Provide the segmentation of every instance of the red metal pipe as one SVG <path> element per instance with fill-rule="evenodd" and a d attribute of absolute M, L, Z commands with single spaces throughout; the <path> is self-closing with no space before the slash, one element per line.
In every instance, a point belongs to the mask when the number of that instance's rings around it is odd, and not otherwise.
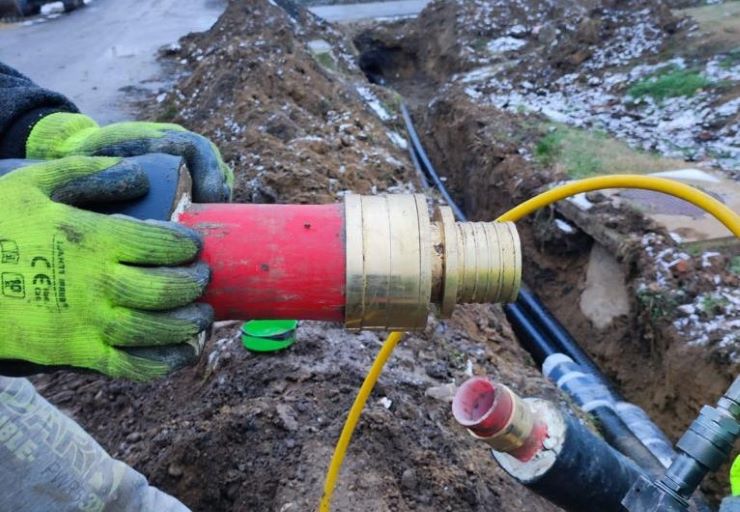
<path fill-rule="evenodd" d="M 344 322 L 345 299 L 346 261 L 344 234 L 344 212 L 342 204 L 320 205 L 206 204 L 193 204 L 177 217 L 177 221 L 200 232 L 205 239 L 201 257 L 212 269 L 211 281 L 202 300 L 213 306 L 217 319 L 307 319 Z"/>

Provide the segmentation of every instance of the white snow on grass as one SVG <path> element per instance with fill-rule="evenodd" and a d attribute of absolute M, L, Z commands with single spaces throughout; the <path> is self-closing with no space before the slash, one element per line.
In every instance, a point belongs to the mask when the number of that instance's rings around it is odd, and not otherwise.
<path fill-rule="evenodd" d="M 504 36 L 493 40 L 488 43 L 487 46 L 488 51 L 492 53 L 501 53 L 516 50 L 528 44 L 526 40 L 516 38 L 508 36 Z"/>
<path fill-rule="evenodd" d="M 374 93 L 367 87 L 363 85 L 357 85 L 356 89 L 365 102 L 382 121 L 388 121 L 393 117 L 383 105 Z"/>
<path fill-rule="evenodd" d="M 47 16 L 55 14 L 59 14 L 64 13 L 65 10 L 63 1 L 56 1 L 58 2 L 53 2 L 41 6 L 40 11 L 41 14 Z"/>

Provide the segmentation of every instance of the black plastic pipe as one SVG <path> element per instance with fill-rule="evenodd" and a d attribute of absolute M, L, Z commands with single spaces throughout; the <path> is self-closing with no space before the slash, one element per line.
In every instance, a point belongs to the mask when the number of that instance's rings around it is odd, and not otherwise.
<path fill-rule="evenodd" d="M 461 221 L 465 221 L 468 219 L 449 194 L 446 187 L 437 173 L 423 148 L 422 144 L 416 131 L 406 105 L 402 103 L 401 110 L 410 141 L 419 163 L 426 172 L 427 177 L 431 179 L 449 207 L 452 209 L 456 218 Z"/>
<path fill-rule="evenodd" d="M 602 374 L 599 367 L 574 339 L 566 329 L 552 314 L 536 295 L 525 287 L 521 288 L 516 304 L 525 310 L 527 314 L 536 320 L 537 324 L 547 337 L 553 341 L 555 351 L 568 355 L 573 361 L 586 368 L 596 375 L 602 378 L 603 382 L 613 393 L 619 394 Z"/>
<path fill-rule="evenodd" d="M 556 352 L 549 340 L 537 328 L 536 322 L 528 316 L 525 310 L 517 303 L 504 305 L 504 310 L 513 330 L 522 346 L 532 357 L 537 365 L 541 368 L 545 359 Z"/>
<path fill-rule="evenodd" d="M 569 512 L 623 512 L 621 501 L 631 488 L 644 474 L 635 463 L 612 448 L 602 439 L 596 436 L 570 414 L 560 413 L 564 426 L 563 433 L 555 437 L 555 442 L 560 444 L 547 454 L 555 458 L 534 459 L 530 462 L 522 463 L 504 454 L 493 452 L 494 457 L 502 468 L 518 481 L 533 491 Z"/>

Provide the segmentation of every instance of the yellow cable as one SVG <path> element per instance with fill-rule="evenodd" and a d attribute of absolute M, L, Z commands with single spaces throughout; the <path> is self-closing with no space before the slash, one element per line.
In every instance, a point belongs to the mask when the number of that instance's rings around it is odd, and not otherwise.
<path fill-rule="evenodd" d="M 319 508 L 320 512 L 329 512 L 332 497 L 347 448 L 366 402 L 376 383 L 384 366 L 398 343 L 403 339 L 403 332 L 392 332 L 387 338 L 380 350 L 367 375 L 352 405 L 336 446 L 327 473 L 322 497 Z"/>
<path fill-rule="evenodd" d="M 514 222 L 541 208 L 576 194 L 597 190 L 615 188 L 636 188 L 657 191 L 683 199 L 708 212 L 732 231 L 736 237 L 740 237 L 740 215 L 719 201 L 698 189 L 670 179 L 640 175 L 610 175 L 589 178 L 564 184 L 547 191 L 523 203 L 500 216 L 495 220 Z M 394 349 L 404 336 L 402 332 L 392 332 L 385 341 L 362 385 L 351 408 L 334 451 L 327 473 L 323 493 L 319 507 L 319 512 L 330 512 L 331 500 L 348 446 L 365 404 L 386 363 Z"/>
<path fill-rule="evenodd" d="M 516 221 L 538 209 L 579 193 L 612 188 L 637 188 L 661 192 L 683 199 L 708 212 L 732 231 L 736 237 L 740 237 L 740 216 L 724 204 L 705 193 L 691 186 L 673 180 L 651 176 L 637 175 L 609 175 L 589 178 L 564 184 L 547 191 L 523 203 L 500 216 L 496 221 Z"/>

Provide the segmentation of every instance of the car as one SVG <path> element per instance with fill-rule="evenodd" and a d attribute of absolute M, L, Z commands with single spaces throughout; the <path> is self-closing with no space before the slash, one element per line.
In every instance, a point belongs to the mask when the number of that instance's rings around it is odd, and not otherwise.
<path fill-rule="evenodd" d="M 49 0 L 0 0 L 0 16 L 28 16 L 37 14 L 41 11 L 41 7 L 46 4 L 55 3 Z M 65 11 L 70 11 L 82 6 L 85 4 L 84 0 L 63 0 L 59 3 L 62 3 Z"/>

